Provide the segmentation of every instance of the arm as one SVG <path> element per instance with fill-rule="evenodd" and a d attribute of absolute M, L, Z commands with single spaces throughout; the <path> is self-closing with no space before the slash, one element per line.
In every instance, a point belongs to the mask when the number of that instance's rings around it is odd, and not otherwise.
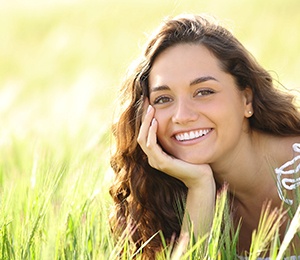
<path fill-rule="evenodd" d="M 138 142 L 145 153 L 147 154 L 149 163 L 152 167 L 161 171 L 182 181 L 188 187 L 188 192 L 185 215 L 182 228 L 182 232 L 188 231 L 189 227 L 189 218 L 194 226 L 194 232 L 196 236 L 204 234 L 209 231 L 212 223 L 214 212 L 216 187 L 211 168 L 208 164 L 197 165 L 195 164 L 191 164 L 175 158 L 165 153 L 157 143 L 157 137 L 156 135 L 158 124 L 154 116 L 154 110 L 151 106 L 144 118 L 138 138 Z"/>
<path fill-rule="evenodd" d="M 209 183 L 204 184 L 203 187 L 198 187 L 188 188 L 188 192 L 187 196 L 185 213 L 181 233 L 189 233 L 190 229 L 190 224 L 192 224 L 195 237 L 202 236 L 209 232 L 212 225 L 213 218 L 214 214 L 215 204 L 215 195 L 216 189 L 214 180 Z"/>

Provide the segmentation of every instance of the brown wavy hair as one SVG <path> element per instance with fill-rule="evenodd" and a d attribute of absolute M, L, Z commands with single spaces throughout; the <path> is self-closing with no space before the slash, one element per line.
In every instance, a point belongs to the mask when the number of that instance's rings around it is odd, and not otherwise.
<path fill-rule="evenodd" d="M 116 142 L 116 149 L 111 158 L 111 165 L 115 173 L 115 180 L 110 189 L 110 193 L 114 201 L 115 206 L 111 219 L 112 230 L 118 236 L 126 230 L 137 249 L 148 240 L 148 243 L 143 249 L 143 259 L 153 259 L 156 252 L 162 249 L 161 237 L 157 235 L 150 239 L 159 230 L 168 243 L 179 236 L 183 214 L 183 210 L 187 189 L 182 182 L 153 168 L 148 163 L 147 158 L 136 141 L 141 123 L 144 97 L 148 97 L 148 79 L 151 68 L 157 56 L 171 46 L 184 43 L 204 45 L 219 60 L 221 69 L 225 72 L 231 74 L 234 78 L 238 87 L 242 90 L 248 87 L 253 90 L 253 116 L 249 119 L 251 128 L 279 136 L 300 135 L 300 116 L 299 111 L 293 102 L 294 97 L 274 87 L 271 75 L 257 63 L 253 57 L 237 39 L 226 29 L 210 18 L 199 15 L 183 15 L 164 21 L 146 45 L 144 53 L 122 86 L 121 104 L 124 108 L 117 123 L 113 127 L 113 132 Z"/>

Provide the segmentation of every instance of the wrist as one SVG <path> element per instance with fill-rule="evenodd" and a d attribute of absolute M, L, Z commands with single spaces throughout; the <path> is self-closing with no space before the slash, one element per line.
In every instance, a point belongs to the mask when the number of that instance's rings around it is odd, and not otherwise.
<path fill-rule="evenodd" d="M 197 192 L 198 190 L 201 191 L 206 190 L 210 190 L 215 192 L 216 190 L 216 185 L 215 180 L 213 176 L 214 175 L 206 175 L 208 176 L 203 176 L 197 180 L 193 180 L 187 185 L 186 185 L 189 191 L 193 191 Z"/>

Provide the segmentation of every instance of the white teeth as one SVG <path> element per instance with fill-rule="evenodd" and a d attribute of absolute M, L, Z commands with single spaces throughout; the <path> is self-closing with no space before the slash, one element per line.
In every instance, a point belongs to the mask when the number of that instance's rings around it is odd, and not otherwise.
<path fill-rule="evenodd" d="M 182 133 L 175 135 L 176 140 L 181 141 L 183 141 L 195 139 L 205 135 L 209 133 L 210 131 L 210 129 L 206 129 L 204 130 L 192 131 L 184 133 Z"/>
<path fill-rule="evenodd" d="M 193 139 L 194 139 L 196 135 L 194 134 L 196 133 L 192 132 L 190 134 L 190 138 Z"/>

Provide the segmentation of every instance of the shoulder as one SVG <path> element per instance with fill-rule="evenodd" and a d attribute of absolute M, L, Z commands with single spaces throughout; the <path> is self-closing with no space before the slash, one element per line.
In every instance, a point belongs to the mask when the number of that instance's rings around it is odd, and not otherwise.
<path fill-rule="evenodd" d="M 276 162 L 276 167 L 278 167 L 282 165 L 291 160 L 299 155 L 300 155 L 300 136 L 295 136 L 297 137 L 292 136 L 294 137 L 280 137 L 274 138 L 273 142 L 271 146 L 271 152 L 272 152 Z"/>
<path fill-rule="evenodd" d="M 298 167 L 297 164 L 299 164 L 300 166 L 300 142 L 296 142 L 292 143 L 288 143 L 286 149 L 283 145 L 281 155 L 280 157 L 281 159 L 280 167 L 277 167 L 275 170 L 276 173 L 280 173 L 279 172 L 286 174 L 290 173 L 292 170 L 293 172 L 294 173 L 298 171 L 299 171 Z M 297 171 L 295 170 L 297 169 L 298 169 Z M 286 154 L 285 152 L 286 150 Z"/>
<path fill-rule="evenodd" d="M 296 156 L 300 154 L 300 136 L 279 136 L 259 131 L 253 131 L 252 136 L 252 143 L 256 148 L 257 153 L 265 157 L 269 167 L 274 169 L 279 167 L 288 161 L 292 160 Z"/>

